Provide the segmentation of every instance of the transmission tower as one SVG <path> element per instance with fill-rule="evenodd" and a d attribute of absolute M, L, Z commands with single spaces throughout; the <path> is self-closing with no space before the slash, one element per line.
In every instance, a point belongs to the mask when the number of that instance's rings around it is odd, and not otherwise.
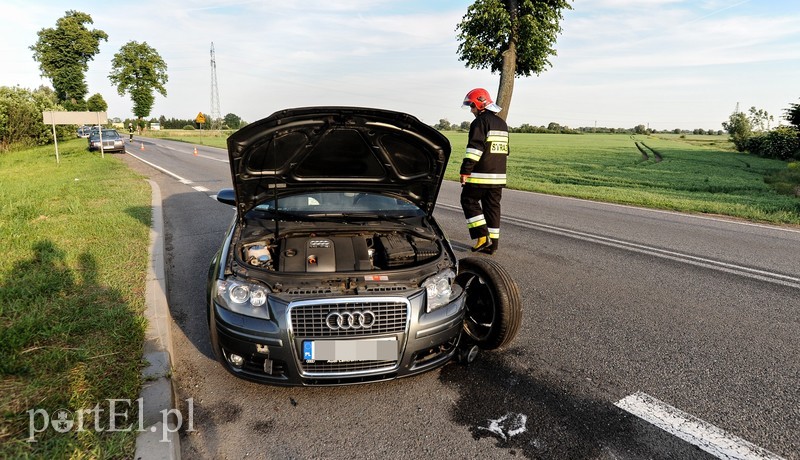
<path fill-rule="evenodd" d="M 211 120 L 210 129 L 215 129 L 219 130 L 221 126 L 221 115 L 219 101 L 219 97 L 217 80 L 215 56 L 214 44 L 211 42 L 210 54 L 211 58 Z"/>

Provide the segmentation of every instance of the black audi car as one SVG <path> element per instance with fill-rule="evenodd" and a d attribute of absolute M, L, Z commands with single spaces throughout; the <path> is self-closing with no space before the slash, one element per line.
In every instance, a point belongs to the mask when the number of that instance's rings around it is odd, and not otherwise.
<path fill-rule="evenodd" d="M 521 305 L 518 288 L 505 270 L 488 255 L 459 260 L 432 214 L 451 150 L 448 141 L 441 133 L 408 114 L 377 109 L 349 107 L 310 107 L 283 110 L 241 129 L 227 139 L 233 188 L 218 191 L 217 200 L 235 207 L 235 218 L 211 264 L 208 279 L 208 320 L 213 350 L 224 367 L 239 377 L 277 385 L 335 385 L 370 382 L 408 376 L 440 367 L 455 357 L 471 362 L 479 348 L 494 349 L 509 344 L 521 323 Z"/>

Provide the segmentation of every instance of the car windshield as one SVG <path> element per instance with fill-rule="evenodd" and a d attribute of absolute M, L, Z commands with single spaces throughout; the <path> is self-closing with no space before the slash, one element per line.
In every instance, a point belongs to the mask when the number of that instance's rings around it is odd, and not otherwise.
<path fill-rule="evenodd" d="M 104 140 L 111 140 L 120 137 L 118 132 L 116 130 L 108 129 L 104 129 L 102 132 L 102 136 Z M 100 136 L 99 132 L 95 131 L 90 138 L 99 140 Z"/>
<path fill-rule="evenodd" d="M 259 211 L 287 213 L 302 216 L 323 216 L 380 217 L 384 216 L 403 217 L 424 216 L 425 212 L 409 201 L 403 199 L 372 193 L 335 192 L 316 192 L 298 194 L 277 199 L 277 206 L 275 200 L 270 200 L 262 203 L 254 208 Z"/>

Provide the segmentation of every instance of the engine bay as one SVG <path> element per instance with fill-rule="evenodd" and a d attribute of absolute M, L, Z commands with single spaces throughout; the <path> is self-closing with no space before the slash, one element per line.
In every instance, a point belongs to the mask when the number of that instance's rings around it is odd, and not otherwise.
<path fill-rule="evenodd" d="M 268 237 L 242 244 L 238 250 L 241 258 L 249 267 L 284 273 L 318 273 L 355 272 L 411 267 L 437 258 L 443 250 L 434 238 L 426 238 L 406 232 L 398 232 L 368 233 L 287 235 L 277 239 Z"/>

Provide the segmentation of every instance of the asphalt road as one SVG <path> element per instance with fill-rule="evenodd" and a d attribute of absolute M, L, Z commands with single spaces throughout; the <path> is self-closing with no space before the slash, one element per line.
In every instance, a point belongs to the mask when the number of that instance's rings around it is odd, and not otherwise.
<path fill-rule="evenodd" d="M 390 382 L 337 388 L 279 388 L 252 383 L 230 376 L 212 357 L 205 317 L 205 283 L 208 266 L 235 212 L 210 198 L 219 188 L 230 187 L 230 172 L 225 151 L 176 142 L 136 139 L 124 161 L 159 184 L 163 196 L 169 306 L 174 319 L 175 373 L 184 415 L 192 398 L 194 431 L 180 434 L 184 458 L 520 458 L 569 459 L 710 458 L 709 450 L 697 448 L 716 434 L 743 443 L 758 458 L 800 459 L 800 408 L 798 344 L 800 340 L 800 231 L 711 217 L 695 216 L 505 190 L 500 250 L 494 257 L 508 269 L 520 287 L 524 304 L 523 327 L 510 349 L 483 353 L 470 365 L 450 364 L 435 372 Z M 638 418 L 621 402 L 634 395 L 655 398 L 700 427 L 699 440 L 685 441 L 686 437 Z M 468 256 L 469 239 L 458 203 L 459 184 L 444 182 L 435 214 L 460 256 Z"/>

